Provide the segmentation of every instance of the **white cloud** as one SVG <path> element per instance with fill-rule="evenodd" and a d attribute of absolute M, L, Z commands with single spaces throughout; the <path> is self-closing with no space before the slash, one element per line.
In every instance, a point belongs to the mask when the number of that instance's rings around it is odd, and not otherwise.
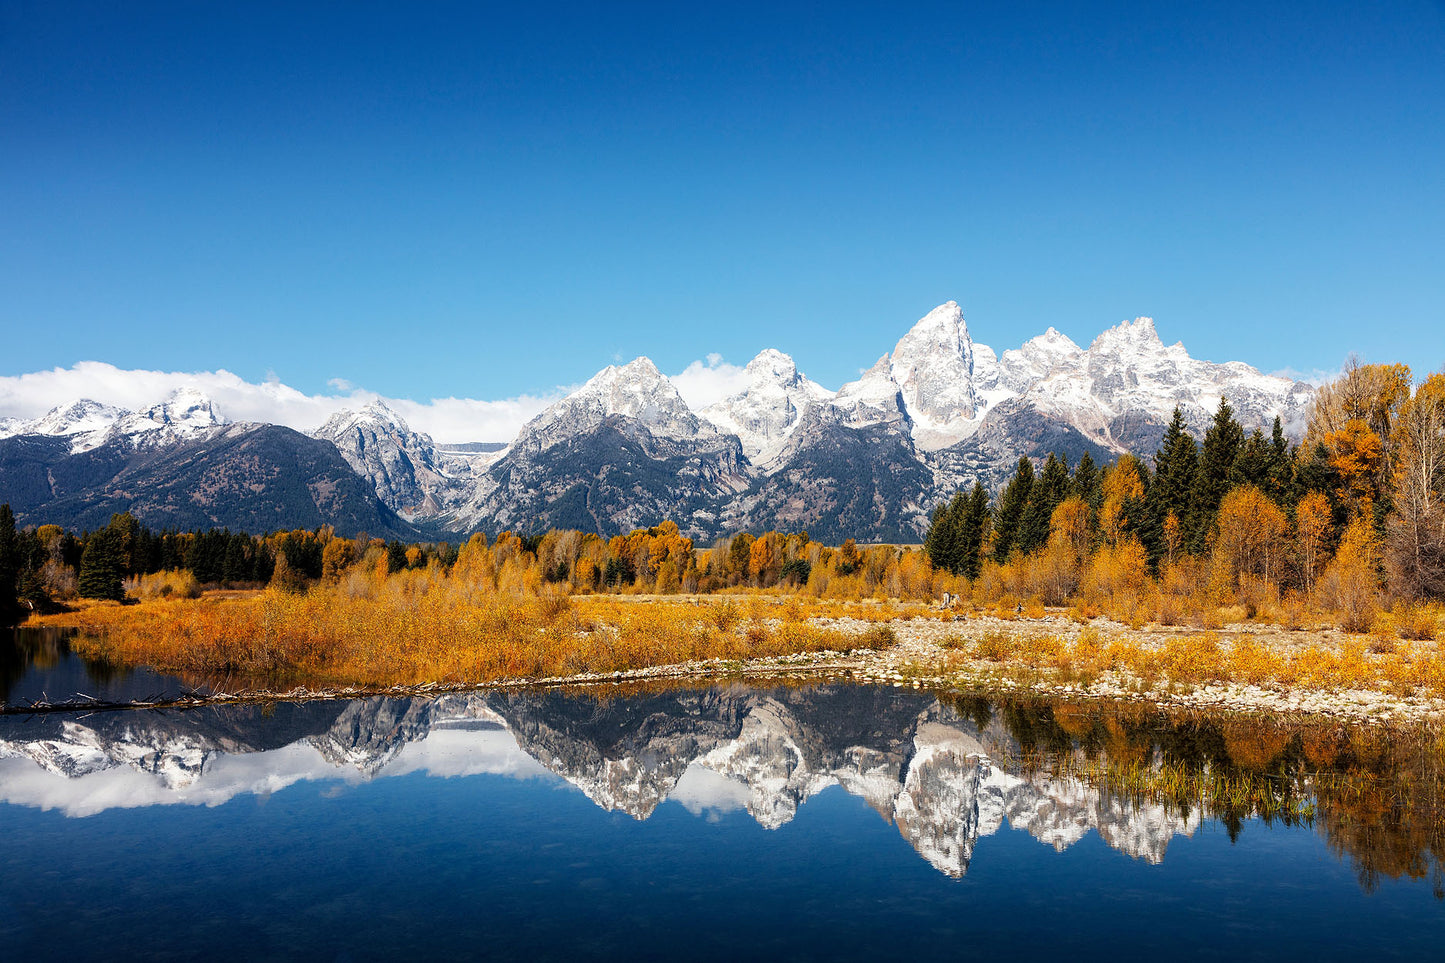
<path fill-rule="evenodd" d="M 1339 370 L 1329 371 L 1318 369 L 1303 371 L 1289 367 L 1287 367 L 1270 373 L 1272 376 L 1284 378 L 1305 383 L 1315 387 L 1318 387 L 1338 379 L 1341 373 Z"/>
<path fill-rule="evenodd" d="M 724 775 L 693 762 L 686 769 L 667 798 L 680 804 L 694 815 L 717 814 L 744 809 L 750 797 L 749 787 L 742 780 Z"/>
<path fill-rule="evenodd" d="M 403 416 L 414 429 L 428 433 L 440 442 L 510 441 L 522 424 L 563 395 L 563 390 L 492 401 L 449 397 L 422 402 L 384 397 L 338 378 L 329 382 L 335 394 L 308 395 L 283 383 L 272 374 L 262 383 L 249 382 L 228 371 L 174 372 L 119 368 L 105 362 L 85 361 L 70 367 L 11 376 L 0 376 L 0 418 L 37 418 L 56 406 L 87 398 L 129 410 L 148 408 L 179 387 L 193 386 L 210 395 L 223 415 L 231 420 L 267 422 L 306 431 L 314 429 L 339 410 L 358 407 L 379 398 Z"/>
<path fill-rule="evenodd" d="M 726 362 L 719 353 L 711 353 L 706 356 L 706 361 L 694 360 L 680 374 L 668 376 L 686 403 L 695 411 L 747 389 L 748 379 L 745 367 Z"/>
<path fill-rule="evenodd" d="M 83 397 L 128 410 L 146 409 L 180 387 L 196 387 L 210 396 L 226 419 L 284 425 L 302 431 L 313 430 L 338 411 L 362 406 L 378 398 L 399 413 L 413 429 L 429 434 L 440 443 L 512 440 L 523 424 L 568 393 L 566 388 L 496 400 L 447 397 L 418 400 L 383 396 L 338 376 L 327 381 L 332 393 L 309 395 L 282 382 L 273 371 L 261 383 L 250 382 L 227 370 L 185 372 L 119 368 L 106 362 L 82 361 L 71 367 L 0 377 L 0 418 L 32 419 Z M 726 362 L 720 354 L 711 353 L 669 378 L 691 408 L 698 410 L 747 388 L 746 368 Z"/>
<path fill-rule="evenodd" d="M 70 817 L 85 817 L 109 810 L 164 805 L 219 806 L 241 795 L 265 796 L 304 781 L 360 784 L 366 777 L 358 769 L 327 760 L 313 743 L 303 740 L 280 748 L 252 753 L 214 754 L 202 770 L 178 779 L 174 769 L 168 775 L 117 763 L 73 778 L 45 769 L 25 757 L 0 758 L 0 803 L 59 811 Z M 410 743 L 375 775 L 380 778 L 419 772 L 438 778 L 485 774 L 521 779 L 551 776 L 550 772 L 520 749 L 513 734 L 504 730 L 438 730 L 416 743 Z"/>

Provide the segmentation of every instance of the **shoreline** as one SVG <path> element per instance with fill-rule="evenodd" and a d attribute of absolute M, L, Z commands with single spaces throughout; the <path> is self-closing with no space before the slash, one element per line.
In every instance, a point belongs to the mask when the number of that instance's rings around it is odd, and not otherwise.
<path fill-rule="evenodd" d="M 906 622 L 893 625 L 900 641 L 888 649 L 814 652 L 747 659 L 712 659 L 605 672 L 473 682 L 431 682 L 385 686 L 299 684 L 283 689 L 248 687 L 233 691 L 199 692 L 131 701 L 108 701 L 86 696 L 61 702 L 0 703 L 0 716 L 196 708 L 215 706 L 329 701 L 375 697 L 408 698 L 491 690 L 600 689 L 627 684 L 752 682 L 773 679 L 807 684 L 823 682 L 876 685 L 988 696 L 1019 696 L 1089 703 L 1144 705 L 1154 708 L 1267 717 L 1280 722 L 1333 721 L 1359 726 L 1393 727 L 1437 723 L 1445 718 L 1445 699 L 1396 696 L 1373 690 L 1280 689 L 1232 682 L 1143 686 L 1136 680 L 1114 674 L 1087 683 L 1058 680 L 1050 671 L 973 659 L 942 671 L 929 671 L 951 656 L 949 650 L 926 637 L 939 634 Z M 1018 622 L 999 622 L 1018 629 Z"/>

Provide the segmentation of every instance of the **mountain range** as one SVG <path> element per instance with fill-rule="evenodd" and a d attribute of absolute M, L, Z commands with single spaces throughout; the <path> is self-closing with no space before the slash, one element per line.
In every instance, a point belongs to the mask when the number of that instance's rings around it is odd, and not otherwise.
<path fill-rule="evenodd" d="M 916 542 L 935 503 L 977 480 L 996 491 L 1021 455 L 1036 459 L 1058 451 L 1074 462 L 1086 452 L 1099 461 L 1154 452 L 1176 405 L 1200 435 L 1224 396 L 1245 428 L 1266 428 L 1278 416 L 1291 436 L 1301 435 L 1314 389 L 1309 384 L 1266 374 L 1241 362 L 1215 363 L 1192 358 L 1181 344 L 1165 345 L 1148 317 L 1116 324 L 1084 349 L 1053 328 L 1002 354 L 972 339 L 959 304 L 950 301 L 929 312 L 857 379 L 832 392 L 807 378 L 787 354 L 768 348 L 747 364 L 744 390 L 696 411 L 689 407 L 671 381 L 646 357 L 605 369 L 531 420 L 506 444 L 439 445 L 380 402 L 338 413 L 309 435 L 276 425 L 229 422 L 203 394 L 186 388 L 137 413 L 82 399 L 33 421 L 0 421 L 0 501 L 10 501 L 22 523 L 102 524 L 111 511 L 130 510 L 148 524 L 257 530 L 330 524 L 343 533 L 456 538 L 477 530 L 538 532 L 561 526 L 612 534 L 673 518 L 690 537 L 707 539 L 745 529 L 807 530 L 816 539 Z"/>
<path fill-rule="evenodd" d="M 1108 846 L 1157 865 L 1175 835 L 1191 836 L 1208 814 L 1107 795 L 1075 778 L 1022 769 L 1023 748 L 997 711 L 980 721 L 927 694 L 850 684 L 759 691 L 741 686 L 668 692 L 606 700 L 555 691 L 532 693 L 472 692 L 427 699 L 372 699 L 217 708 L 166 714 L 104 713 L 83 717 L 0 718 L 0 802 L 53 807 L 77 816 L 110 808 L 179 803 L 217 805 L 243 793 L 268 793 L 301 780 L 379 778 L 424 769 L 436 777 L 483 773 L 560 776 L 600 807 L 646 820 L 669 798 L 698 813 L 743 809 L 766 830 L 786 826 L 808 800 L 835 785 L 866 803 L 935 869 L 954 878 L 965 875 L 979 839 L 997 834 L 1006 822 L 1061 852 L 1095 831 Z M 227 763 L 248 755 L 248 765 Z"/>

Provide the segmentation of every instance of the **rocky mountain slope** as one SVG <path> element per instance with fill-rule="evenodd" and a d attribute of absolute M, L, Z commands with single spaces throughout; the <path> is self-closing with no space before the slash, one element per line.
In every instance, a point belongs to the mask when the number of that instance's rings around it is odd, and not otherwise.
<path fill-rule="evenodd" d="M 334 525 L 341 533 L 367 532 L 385 537 L 416 538 L 416 531 L 380 502 L 372 486 L 351 468 L 334 445 L 277 425 L 227 422 L 200 392 L 181 391 L 143 412 L 123 412 L 84 402 L 58 409 L 0 441 L 0 500 L 11 504 L 21 525 L 53 523 L 80 530 L 103 526 L 114 512 L 131 512 L 152 528 L 203 529 L 222 527 L 253 532 Z"/>
<path fill-rule="evenodd" d="M 1002 354 L 973 341 L 958 304 L 950 301 L 929 312 L 862 376 L 832 393 L 806 378 L 789 356 L 768 349 L 748 364 L 746 390 L 693 414 L 647 358 L 606 370 L 528 424 L 502 457 L 485 471 L 469 501 L 434 520 L 445 530 L 543 529 L 562 524 L 610 533 L 672 517 L 690 535 L 706 538 L 743 529 L 804 529 L 826 540 L 917 541 L 933 504 L 977 480 L 996 490 L 1022 454 L 1037 459 L 1057 451 L 1075 461 L 1086 452 L 1103 463 L 1124 452 L 1152 454 L 1177 404 L 1201 434 L 1224 396 L 1245 426 L 1266 428 L 1277 415 L 1295 435 L 1302 431 L 1312 388 L 1235 362 L 1220 365 L 1191 358 L 1180 344 L 1165 346 L 1148 318 L 1119 324 L 1082 349 L 1053 328 Z"/>

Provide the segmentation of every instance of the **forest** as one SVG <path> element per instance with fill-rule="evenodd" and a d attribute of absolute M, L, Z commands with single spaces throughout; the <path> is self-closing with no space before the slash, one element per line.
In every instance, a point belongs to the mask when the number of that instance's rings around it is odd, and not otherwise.
<path fill-rule="evenodd" d="M 802 533 L 742 533 L 700 549 L 671 522 L 609 538 L 573 530 L 474 537 L 462 548 L 474 556 L 485 548 L 497 588 L 534 593 L 546 584 L 572 592 L 707 593 L 730 588 L 791 589 L 822 597 L 922 599 L 949 593 L 983 603 L 1037 599 L 1047 605 L 1082 604 L 1133 621 L 1175 622 L 1187 616 L 1208 620 L 1219 607 L 1332 614 L 1347 630 L 1364 631 L 1382 606 L 1438 599 L 1445 590 L 1445 375 L 1434 375 L 1413 388 L 1408 368 L 1400 365 L 1351 365 L 1338 380 L 1320 389 L 1303 442 L 1291 446 L 1277 420 L 1271 435 L 1244 432 L 1224 399 L 1199 445 L 1178 410 L 1151 462 L 1128 455 L 1102 468 L 1086 455 L 1074 466 L 1053 455 L 1038 469 L 1024 458 L 996 501 L 978 484 L 936 508 L 921 553 L 895 546 L 822 545 Z M 256 536 L 226 531 L 154 533 L 126 514 L 103 528 L 77 536 L 52 525 L 17 532 L 7 509 L 0 508 L 0 594 L 0 606 L 38 610 L 69 597 L 117 598 L 171 591 L 193 594 L 203 585 L 297 588 L 335 580 L 350 567 L 383 555 L 387 571 L 456 565 L 461 549 L 445 543 L 411 544 L 367 538 L 341 539 L 326 527 Z"/>

